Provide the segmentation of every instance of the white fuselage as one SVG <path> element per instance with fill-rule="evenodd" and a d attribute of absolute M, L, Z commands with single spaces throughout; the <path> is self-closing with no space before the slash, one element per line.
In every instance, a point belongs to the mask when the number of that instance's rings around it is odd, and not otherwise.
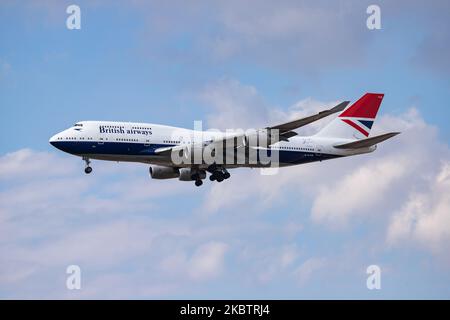
<path fill-rule="evenodd" d="M 116 122 L 108 121 L 82 121 L 50 138 L 50 143 L 57 148 L 65 152 L 86 158 L 102 160 L 139 162 L 169 166 L 176 166 L 170 158 L 155 153 L 159 148 L 178 146 L 187 146 L 200 137 L 201 141 L 206 144 L 218 138 L 234 134 L 212 131 L 197 131 L 169 126 L 145 123 Z M 313 136 L 295 136 L 286 141 L 281 141 L 271 145 L 269 149 L 279 151 L 279 166 L 285 166 L 324 160 L 340 157 L 372 152 L 376 147 L 371 147 L 351 150 L 334 148 L 335 145 L 348 142 L 352 140 Z M 259 164 L 230 164 L 226 167 L 259 167 Z"/>

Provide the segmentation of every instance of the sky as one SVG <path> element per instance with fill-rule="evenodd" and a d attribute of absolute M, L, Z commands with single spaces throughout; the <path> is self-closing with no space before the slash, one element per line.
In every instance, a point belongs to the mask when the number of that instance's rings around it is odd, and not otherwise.
<path fill-rule="evenodd" d="M 450 299 L 450 105 L 450 3 L 446 1 L 232 1 L 12 1 L 1 1 L 0 5 L 0 298 L 82 299 Z M 383 92 L 385 96 L 372 134 L 401 130 L 402 134 L 380 145 L 375 153 L 286 168 L 272 176 L 262 175 L 259 170 L 233 169 L 231 179 L 221 183 L 205 183 L 200 189 L 188 182 L 150 180 L 147 165 L 93 161 L 93 174 L 86 176 L 82 160 L 59 151 L 48 144 L 49 137 L 81 120 L 109 120 L 146 122 L 193 128 L 195 120 L 202 120 L 205 128 L 258 128 L 309 115 L 344 100 L 354 101 L 366 92 Z M 81 8 L 81 30 L 68 30 L 66 8 L 74 3 Z M 373 3 L 381 9 L 381 30 L 368 30 L 366 8 Z M 81 290 L 68 290 L 66 269 L 72 264 L 81 268 Z M 377 264 L 381 271 L 381 289 L 367 289 L 367 267 Z M 332 119 L 325 119 L 299 130 L 299 134 L 313 134 Z"/>

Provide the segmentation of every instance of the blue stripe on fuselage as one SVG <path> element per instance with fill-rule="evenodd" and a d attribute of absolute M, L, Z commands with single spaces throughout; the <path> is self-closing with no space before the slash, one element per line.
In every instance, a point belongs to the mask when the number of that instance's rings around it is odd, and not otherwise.
<path fill-rule="evenodd" d="M 90 154 L 94 155 L 114 155 L 137 156 L 150 156 L 155 155 L 155 150 L 159 148 L 174 146 L 174 144 L 151 144 L 122 142 L 110 142 L 106 141 L 102 142 L 94 141 L 54 141 L 50 143 L 55 147 L 63 151 L 71 154 L 89 156 Z M 328 154 L 290 150 L 277 150 L 279 153 L 278 159 L 281 164 L 298 164 L 330 159 L 341 156 Z M 267 156 L 271 157 L 271 150 L 268 150 Z"/>
<path fill-rule="evenodd" d="M 102 154 L 109 155 L 129 155 L 133 156 L 138 155 L 155 155 L 154 151 L 159 148 L 174 146 L 173 144 L 147 144 L 141 143 L 119 142 L 113 142 L 83 141 L 55 141 L 50 143 L 62 151 L 76 155 Z"/>
<path fill-rule="evenodd" d="M 330 159 L 335 158 L 341 156 L 336 155 L 320 153 L 308 152 L 293 150 L 277 150 L 279 153 L 278 157 L 279 159 L 279 163 L 284 164 L 299 164 L 312 162 Z M 271 156 L 270 150 L 267 156 Z"/>

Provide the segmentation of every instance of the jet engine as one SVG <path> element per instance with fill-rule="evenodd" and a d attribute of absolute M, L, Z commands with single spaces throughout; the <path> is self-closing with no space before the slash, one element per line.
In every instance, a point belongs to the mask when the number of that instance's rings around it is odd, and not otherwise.
<path fill-rule="evenodd" d="M 185 181 L 202 180 L 206 178 L 206 171 L 202 170 L 195 169 L 189 168 L 180 168 L 179 171 L 179 180 L 181 181 Z"/>
<path fill-rule="evenodd" d="M 180 176 L 180 172 L 178 168 L 169 167 L 154 165 L 149 167 L 149 171 L 151 178 L 156 179 L 166 179 L 177 178 Z"/>

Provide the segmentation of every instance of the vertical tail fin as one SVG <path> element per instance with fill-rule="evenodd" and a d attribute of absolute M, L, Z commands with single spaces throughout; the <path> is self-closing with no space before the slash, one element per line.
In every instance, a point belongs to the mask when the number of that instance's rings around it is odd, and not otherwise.
<path fill-rule="evenodd" d="M 340 115 L 315 135 L 322 137 L 331 137 L 349 139 L 360 139 L 368 137 L 373 124 L 382 101 L 384 94 L 376 93 L 367 93 L 349 107 L 344 110 Z"/>

